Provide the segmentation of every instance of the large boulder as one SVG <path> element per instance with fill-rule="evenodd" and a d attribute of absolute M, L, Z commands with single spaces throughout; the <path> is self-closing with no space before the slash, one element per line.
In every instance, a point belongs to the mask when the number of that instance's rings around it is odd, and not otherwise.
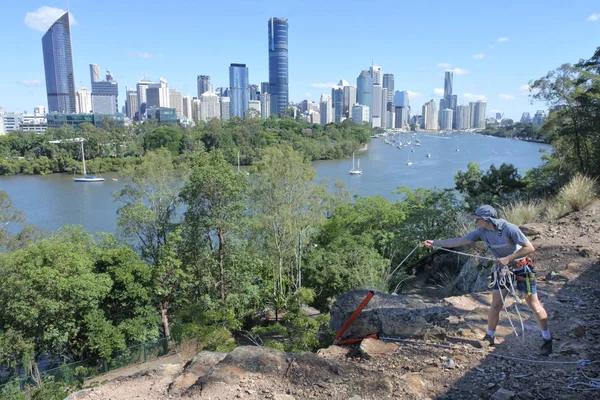
<path fill-rule="evenodd" d="M 455 288 L 464 293 L 471 293 L 485 291 L 489 290 L 488 286 L 491 269 L 483 267 L 479 260 L 474 258 L 469 258 L 463 265 L 458 276 L 455 280 Z"/>
<path fill-rule="evenodd" d="M 437 304 L 427 303 L 421 297 L 413 295 L 389 295 L 376 291 L 374 296 L 357 318 L 347 329 L 340 339 L 353 338 L 361 338 L 375 333 L 380 337 L 422 338 L 432 333 L 439 336 L 440 328 L 448 326 L 447 318 L 453 313 L 450 309 Z M 338 297 L 330 312 L 330 328 L 337 332 L 349 318 L 368 294 L 369 290 L 353 290 L 345 293 Z"/>

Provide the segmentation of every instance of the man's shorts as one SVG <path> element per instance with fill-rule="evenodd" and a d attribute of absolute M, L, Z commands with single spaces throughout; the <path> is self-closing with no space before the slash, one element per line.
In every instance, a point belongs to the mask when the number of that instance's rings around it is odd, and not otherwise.
<path fill-rule="evenodd" d="M 518 271 L 514 271 L 510 276 L 513 281 L 513 286 L 517 292 L 526 295 L 535 294 L 537 293 L 536 286 L 536 273 L 534 269 L 528 268 L 524 268 Z M 497 281 L 491 288 L 493 290 L 500 290 L 500 285 Z M 502 288 L 507 290 L 511 288 L 508 288 L 503 286 Z M 529 281 L 529 287 L 528 289 L 527 280 Z"/>

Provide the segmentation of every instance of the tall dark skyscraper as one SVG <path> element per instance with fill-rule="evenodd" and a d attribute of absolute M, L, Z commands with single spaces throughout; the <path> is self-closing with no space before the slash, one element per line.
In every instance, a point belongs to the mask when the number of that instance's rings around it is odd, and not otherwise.
<path fill-rule="evenodd" d="M 47 93 L 48 107 L 48 112 L 72 113 L 76 113 L 76 102 L 74 78 L 74 73 L 70 32 L 69 14 L 65 12 L 48 30 L 42 39 L 42 43 L 45 75 Z"/>
<path fill-rule="evenodd" d="M 210 76 L 204 75 L 199 75 L 198 74 L 197 79 L 198 99 L 201 95 L 206 92 L 211 91 Z"/>
<path fill-rule="evenodd" d="M 394 94 L 394 75 L 390 73 L 388 73 L 383 75 L 383 88 L 387 88 L 387 96 L 386 103 L 389 102 L 393 102 Z"/>
<path fill-rule="evenodd" d="M 269 59 L 269 91 L 271 98 L 271 114 L 278 114 L 284 110 L 288 105 L 289 100 L 288 59 L 288 23 L 287 19 L 273 17 L 268 22 L 268 37 Z"/>
<path fill-rule="evenodd" d="M 231 64 L 229 69 L 230 97 L 231 116 L 244 117 L 249 107 L 250 87 L 249 82 L 248 69 L 245 64 Z"/>
<path fill-rule="evenodd" d="M 453 72 L 451 71 L 446 71 L 445 73 L 444 88 L 444 101 L 445 99 L 447 105 L 451 104 L 451 99 L 453 88 Z"/>

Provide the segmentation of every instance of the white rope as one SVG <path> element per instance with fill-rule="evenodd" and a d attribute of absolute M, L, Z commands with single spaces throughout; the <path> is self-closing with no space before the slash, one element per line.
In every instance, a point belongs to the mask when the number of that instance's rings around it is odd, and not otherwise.
<path fill-rule="evenodd" d="M 585 391 L 600 390 L 600 378 L 590 378 L 584 371 L 583 367 L 597 361 L 584 360 L 572 361 L 561 361 L 539 360 L 535 360 L 509 356 L 500 354 L 488 353 L 482 350 L 473 349 L 473 351 L 500 358 L 523 362 L 539 364 L 546 364 L 561 365 L 576 364 L 578 367 L 578 372 L 590 382 L 579 381 L 568 385 L 568 389 L 580 391 Z M 430 343 L 425 341 L 413 339 L 407 339 L 388 337 L 379 337 L 380 340 L 395 342 L 406 342 L 416 344 L 421 344 L 452 349 L 456 349 L 456 347 L 452 345 L 442 345 L 435 343 Z M 583 386 L 583 388 L 577 387 L 575 386 Z M 577 380 L 578 376 L 573 379 Z"/>
<path fill-rule="evenodd" d="M 403 263 L 421 246 L 421 243 L 419 243 L 413 249 L 398 265 L 386 278 L 382 283 L 381 288 L 380 286 L 380 291 L 382 291 L 388 281 Z"/>
<path fill-rule="evenodd" d="M 512 321 L 510 314 L 506 306 L 506 299 L 502 293 L 504 287 L 508 293 L 512 295 L 515 300 L 515 309 L 519 318 L 522 330 L 522 343 L 524 346 L 525 336 L 524 322 L 517 305 L 521 300 L 517 294 L 513 284 L 513 280 L 511 274 L 513 274 L 507 266 L 501 265 L 495 265 L 492 274 L 493 278 L 487 287 L 493 288 L 497 283 L 503 307 L 513 331 L 517 337 L 520 336 Z M 433 246 L 432 247 L 448 252 L 462 255 L 477 258 L 498 262 L 497 258 L 486 257 L 452 250 L 443 247 Z"/>

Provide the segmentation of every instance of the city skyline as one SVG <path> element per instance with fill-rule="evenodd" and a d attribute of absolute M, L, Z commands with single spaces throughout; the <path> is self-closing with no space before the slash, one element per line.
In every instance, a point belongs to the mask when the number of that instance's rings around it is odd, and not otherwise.
<path fill-rule="evenodd" d="M 600 23 L 589 18 L 598 8 L 593 1 L 584 1 L 576 10 L 552 11 L 552 1 L 488 10 L 494 17 L 476 18 L 476 13 L 452 11 L 449 23 L 441 17 L 448 9 L 439 10 L 434 6 L 425 6 L 429 20 L 424 21 L 420 13 L 410 13 L 417 5 L 407 5 L 385 17 L 401 17 L 406 44 L 404 51 L 399 51 L 395 36 L 384 25 L 378 32 L 382 38 L 378 43 L 360 37 L 342 46 L 334 40 L 314 40 L 323 33 L 325 37 L 337 29 L 352 27 L 359 19 L 366 27 L 379 25 L 363 19 L 358 10 L 349 10 L 350 19 L 343 21 L 331 20 L 319 32 L 312 28 L 326 21 L 340 2 L 327 3 L 318 14 L 301 11 L 290 5 L 267 1 L 257 10 L 250 4 L 236 2 L 235 6 L 244 17 L 233 16 L 233 29 L 220 31 L 219 40 L 212 40 L 218 18 L 194 27 L 188 14 L 193 15 L 196 5 L 189 5 L 189 12 L 177 14 L 176 25 L 182 28 L 175 34 L 165 29 L 154 41 L 140 41 L 128 34 L 135 32 L 129 24 L 132 14 L 149 26 L 164 22 L 169 26 L 176 23 L 165 15 L 135 6 L 137 2 L 122 4 L 109 0 L 103 7 L 120 9 L 109 29 L 94 17 L 101 9 L 99 5 L 71 2 L 71 13 L 75 20 L 71 28 L 76 89 L 89 85 L 89 63 L 97 63 L 109 68 L 120 85 L 120 99 L 126 98 L 125 87 L 134 87 L 144 74 L 155 82 L 163 75 L 172 87 L 184 94 L 196 95 L 196 77 L 200 74 L 210 75 L 214 87 L 228 86 L 228 66 L 233 62 L 244 62 L 252 72 L 250 83 L 257 84 L 268 80 L 268 50 L 264 44 L 267 33 L 263 23 L 274 16 L 286 18 L 293 27 L 290 35 L 289 84 L 289 100 L 298 103 L 307 98 L 318 103 L 321 94 L 328 94 L 341 78 L 353 84 L 361 70 L 368 69 L 372 61 L 382 66 L 382 72 L 395 74 L 395 90 L 408 91 L 415 109 L 431 99 L 440 99 L 443 95 L 443 77 L 445 69 L 454 72 L 454 91 L 459 105 L 485 98 L 488 104 L 487 115 L 492 117 L 497 111 L 518 121 L 523 112 L 533 113 L 545 107 L 541 104 L 530 105 L 526 95 L 527 83 L 566 62 L 575 62 L 592 54 L 596 46 L 592 33 L 599 34 Z M 6 22 L 1 29 L 20 39 L 24 46 L 12 54 L 12 63 L 3 66 L 5 80 L 0 83 L 0 105 L 7 110 L 18 112 L 46 104 L 43 71 L 39 48 L 40 36 L 52 22 L 49 18 L 52 8 L 32 1 L 9 5 L 6 10 Z M 434 24 L 447 33 L 442 37 L 421 28 L 425 22 Z M 540 7 L 549 10 L 542 20 L 530 19 Z M 224 11 L 219 6 L 210 5 L 208 12 Z M 465 9 L 480 3 L 468 1 L 464 5 Z M 374 1 L 375 5 L 382 6 L 392 2 Z M 561 34 L 552 26 L 561 23 Z M 193 41 L 194 37 L 207 37 L 202 41 Z M 244 23 L 237 28 L 236 21 Z M 111 46 L 100 45 L 110 42 Z"/>

